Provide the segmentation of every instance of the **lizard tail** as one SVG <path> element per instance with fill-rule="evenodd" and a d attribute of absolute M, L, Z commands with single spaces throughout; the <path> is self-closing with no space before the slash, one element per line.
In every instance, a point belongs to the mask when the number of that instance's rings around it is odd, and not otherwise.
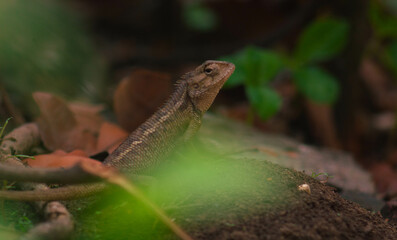
<path fill-rule="evenodd" d="M 48 201 L 65 200 L 69 200 L 87 197 L 104 190 L 106 186 L 105 184 L 87 184 L 83 185 L 76 185 L 57 188 L 45 190 L 18 191 L 14 191 L 4 190 L 0 191 L 0 199 L 12 200 L 23 201 Z"/>

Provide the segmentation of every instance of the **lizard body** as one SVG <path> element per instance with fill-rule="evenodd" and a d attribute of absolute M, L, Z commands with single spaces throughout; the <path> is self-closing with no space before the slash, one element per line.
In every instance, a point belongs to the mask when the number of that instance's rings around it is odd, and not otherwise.
<path fill-rule="evenodd" d="M 162 157 L 166 155 L 177 145 L 191 138 L 198 130 L 201 124 L 201 118 L 211 105 L 222 86 L 234 71 L 234 65 L 230 63 L 221 61 L 206 61 L 194 70 L 182 76 L 176 84 L 175 90 L 166 103 L 145 122 L 129 135 L 127 139 L 111 154 L 104 160 L 104 165 L 111 166 L 129 174 L 136 174 L 156 165 Z M 24 191 L 0 191 L 0 198 L 6 199 L 26 201 L 39 201 L 68 200 L 88 196 L 103 190 L 107 186 L 103 183 L 96 183 L 94 184 L 86 184 L 74 185 L 46 190 Z"/>

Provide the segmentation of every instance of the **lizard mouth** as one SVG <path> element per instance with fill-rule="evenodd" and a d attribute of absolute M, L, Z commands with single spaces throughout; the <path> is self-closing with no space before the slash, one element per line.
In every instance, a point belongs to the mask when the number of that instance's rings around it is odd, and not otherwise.
<path fill-rule="evenodd" d="M 229 78 L 231 76 L 235 69 L 235 65 L 232 63 L 226 63 L 228 64 L 228 68 L 224 76 L 223 77 L 225 78 Z"/>
<path fill-rule="evenodd" d="M 235 65 L 233 63 L 222 61 L 214 61 L 216 62 L 224 66 L 225 66 L 225 70 L 221 76 L 219 82 L 225 83 L 227 79 L 231 76 L 235 69 Z"/>

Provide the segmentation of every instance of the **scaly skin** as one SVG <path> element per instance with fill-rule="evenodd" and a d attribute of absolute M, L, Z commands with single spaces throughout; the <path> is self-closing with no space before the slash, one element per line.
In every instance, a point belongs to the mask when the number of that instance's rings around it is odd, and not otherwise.
<path fill-rule="evenodd" d="M 177 145 L 191 138 L 198 130 L 201 124 L 202 115 L 206 112 L 213 102 L 220 89 L 233 72 L 235 67 L 231 63 L 219 61 L 206 61 L 194 70 L 182 76 L 176 85 L 176 89 L 163 107 L 159 110 L 137 129 L 110 155 L 104 161 L 105 165 L 114 167 L 123 172 L 131 174 L 136 174 L 156 165 L 165 156 Z M 0 191 L 0 198 L 5 199 L 27 201 L 40 201 L 69 200 L 88 196 L 103 190 L 107 185 L 102 183 L 88 184 L 74 185 L 46 190 L 24 191 Z"/>

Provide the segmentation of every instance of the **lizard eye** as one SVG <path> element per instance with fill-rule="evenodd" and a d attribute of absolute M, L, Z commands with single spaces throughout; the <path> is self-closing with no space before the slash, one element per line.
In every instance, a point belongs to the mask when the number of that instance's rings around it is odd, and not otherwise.
<path fill-rule="evenodd" d="M 204 72 L 207 74 L 211 74 L 213 71 L 213 69 L 209 67 L 208 67 L 204 69 Z"/>

